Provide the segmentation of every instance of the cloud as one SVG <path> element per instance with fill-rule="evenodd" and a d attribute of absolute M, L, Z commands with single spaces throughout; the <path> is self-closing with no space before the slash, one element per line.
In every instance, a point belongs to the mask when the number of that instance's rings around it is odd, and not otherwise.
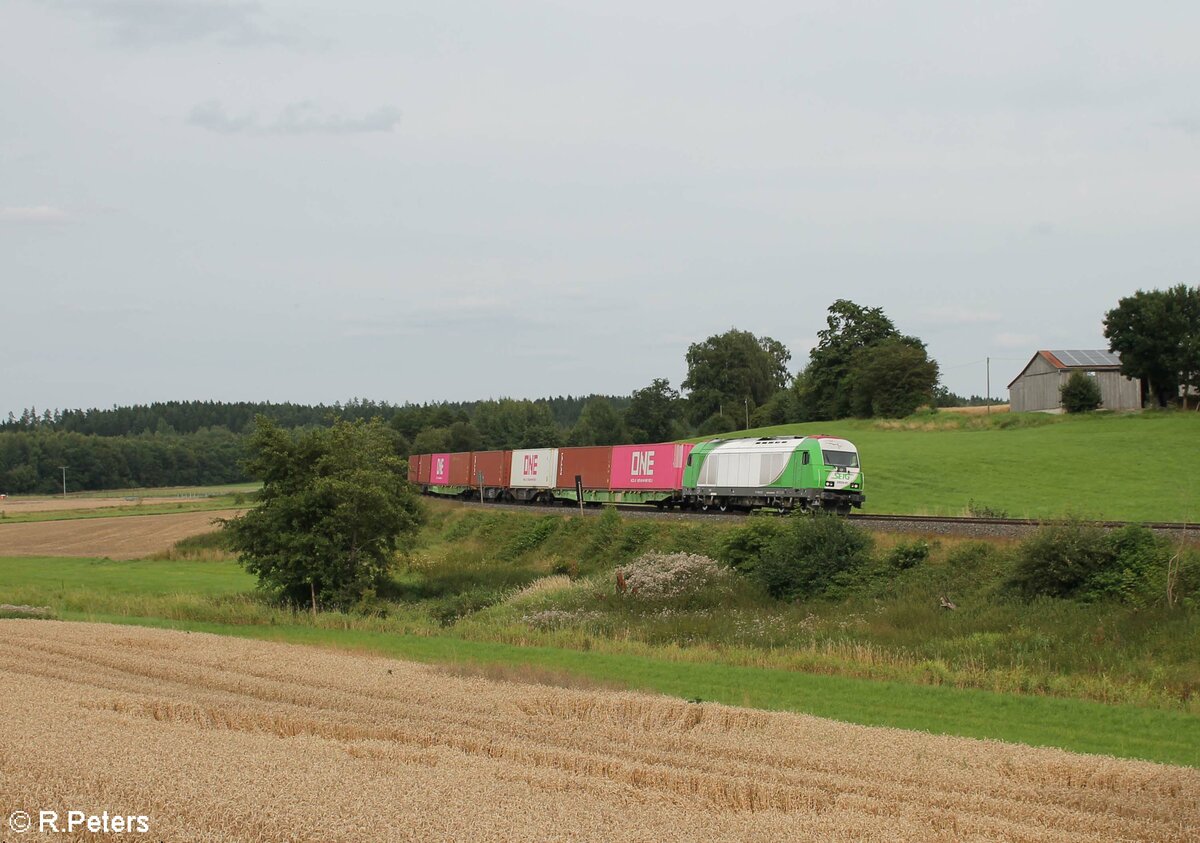
<path fill-rule="evenodd" d="M 1031 354 L 1040 347 L 1036 336 L 1006 332 L 1002 332 L 997 334 L 993 337 L 993 341 L 997 346 L 1008 349 L 1017 349 L 1028 350 Z"/>
<path fill-rule="evenodd" d="M 245 46 L 286 42 L 290 40 L 263 21 L 260 4 L 252 2 L 232 2 L 228 0 L 104 0 L 60 0 L 59 6 L 87 14 L 109 29 L 114 42 L 122 46 L 141 48 L 212 40 L 229 46 Z"/>
<path fill-rule="evenodd" d="M 345 118 L 338 115 L 324 115 L 316 105 L 309 101 L 288 104 L 273 123 L 267 128 L 268 132 L 280 134 L 349 134 L 393 131 L 400 120 L 400 110 L 390 107 L 384 107 L 360 117 Z"/>
<path fill-rule="evenodd" d="M 191 125 L 224 134 L 289 135 L 310 135 L 314 134 L 339 135 L 386 132 L 395 131 L 402 113 L 394 107 L 383 107 L 361 116 L 353 117 L 326 114 L 312 101 L 302 101 L 286 105 L 274 119 L 261 124 L 256 114 L 232 115 L 217 101 L 211 100 L 199 104 L 191 110 L 187 122 Z"/>
<path fill-rule="evenodd" d="M 67 222 L 72 219 L 71 215 L 64 210 L 56 207 L 44 205 L 40 206 L 20 206 L 0 207 L 0 222 L 5 222 L 23 224 L 55 224 Z"/>
<path fill-rule="evenodd" d="M 962 306 L 942 305 L 933 307 L 923 308 L 920 312 L 923 324 L 927 324 L 943 326 L 950 325 L 968 325 L 997 323 L 1001 321 L 1002 317 L 998 312 Z"/>
<path fill-rule="evenodd" d="M 1182 117 L 1166 122 L 1168 127 L 1182 132 L 1195 137 L 1200 137 L 1200 118 L 1190 117 Z"/>
<path fill-rule="evenodd" d="M 232 134 L 257 129 L 257 119 L 254 115 L 230 116 L 216 100 L 210 100 L 195 106 L 190 113 L 187 123 L 219 133 Z"/>

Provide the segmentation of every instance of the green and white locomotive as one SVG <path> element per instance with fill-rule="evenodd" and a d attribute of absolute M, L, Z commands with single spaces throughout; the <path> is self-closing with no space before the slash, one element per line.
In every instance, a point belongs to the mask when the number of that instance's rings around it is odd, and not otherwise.
<path fill-rule="evenodd" d="M 825 436 L 783 436 L 739 439 L 716 439 L 696 445 L 688 456 L 684 470 L 681 494 L 685 505 L 722 511 L 768 507 L 783 510 L 800 509 L 828 511 L 843 515 L 864 503 L 864 479 L 856 447 L 847 440 Z"/>

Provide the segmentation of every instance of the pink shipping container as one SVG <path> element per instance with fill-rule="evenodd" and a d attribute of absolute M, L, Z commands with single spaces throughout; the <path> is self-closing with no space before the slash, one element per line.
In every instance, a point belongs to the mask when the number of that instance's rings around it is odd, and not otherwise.
<path fill-rule="evenodd" d="M 682 477 L 687 457 L 694 446 L 690 444 L 662 443 L 661 444 L 613 446 L 612 451 L 611 490 L 676 490 L 682 488 Z"/>
<path fill-rule="evenodd" d="M 429 474 L 429 483 L 432 485 L 449 485 L 450 465 L 450 454 L 434 454 L 430 456 L 431 462 L 431 466 Z"/>

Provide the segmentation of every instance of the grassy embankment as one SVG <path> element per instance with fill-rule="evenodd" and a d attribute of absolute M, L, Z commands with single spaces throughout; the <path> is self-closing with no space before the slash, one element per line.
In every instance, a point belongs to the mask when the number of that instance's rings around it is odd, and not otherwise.
<path fill-rule="evenodd" d="M 867 480 L 867 512 L 947 515 L 1004 513 L 1011 517 L 1056 518 L 1071 513 L 1090 518 L 1133 521 L 1200 521 L 1200 413 L 1173 412 L 1064 416 L 1037 414 L 966 415 L 942 412 L 897 420 L 846 420 L 757 428 L 735 435 L 827 434 L 845 437 L 858 446 Z"/>
<path fill-rule="evenodd" d="M 724 524 L 482 512 L 438 504 L 417 548 L 371 615 L 292 612 L 273 607 L 253 594 L 253 581 L 205 537 L 183 543 L 170 560 L 127 562 L 56 559 L 0 559 L 0 602 L 51 606 L 58 618 L 146 624 L 366 650 L 417 660 L 486 666 L 502 675 L 612 684 L 741 705 L 802 711 L 854 722 L 1008 740 L 1200 766 L 1200 660 L 1195 649 L 1200 623 L 1195 605 L 1081 603 L 1065 600 L 1025 601 L 1004 587 L 1013 563 L 1011 546 L 949 541 L 933 545 L 927 559 L 906 571 L 877 570 L 846 591 L 838 601 L 775 602 L 745 577 L 733 573 L 676 601 L 644 602 L 615 588 L 614 568 L 649 548 L 719 555 L 731 528 Z M 875 553 L 882 561 L 896 539 L 884 537 Z M 954 612 L 938 608 L 942 594 L 959 604 Z"/>

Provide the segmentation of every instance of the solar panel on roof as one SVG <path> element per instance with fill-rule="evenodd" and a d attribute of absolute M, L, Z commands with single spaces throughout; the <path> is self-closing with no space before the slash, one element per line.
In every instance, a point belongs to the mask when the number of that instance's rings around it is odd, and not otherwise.
<path fill-rule="evenodd" d="M 1095 367 L 1120 366 L 1120 357 L 1115 353 L 1103 350 L 1053 350 L 1049 352 L 1068 367 Z"/>

